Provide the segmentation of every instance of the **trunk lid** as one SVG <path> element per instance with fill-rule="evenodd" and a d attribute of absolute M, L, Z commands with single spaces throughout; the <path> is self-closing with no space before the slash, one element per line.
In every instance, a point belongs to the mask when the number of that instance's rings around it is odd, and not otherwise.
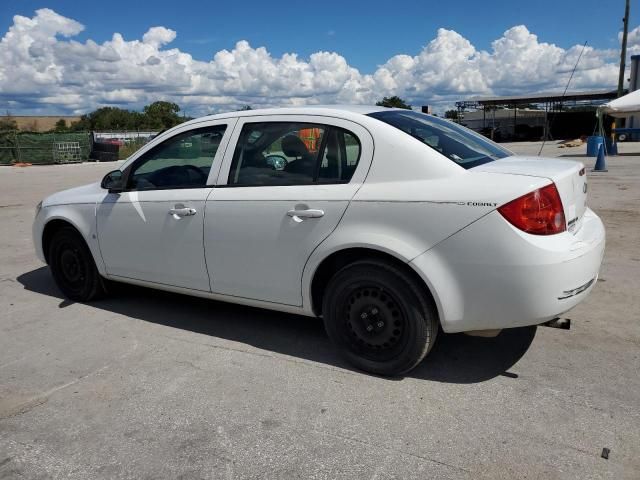
<path fill-rule="evenodd" d="M 472 168 L 472 171 L 518 175 L 546 178 L 554 182 L 558 190 L 563 205 L 568 231 L 575 234 L 581 226 L 583 216 L 586 209 L 587 185 L 587 178 L 583 163 L 568 160 L 538 157 L 512 156 Z"/>

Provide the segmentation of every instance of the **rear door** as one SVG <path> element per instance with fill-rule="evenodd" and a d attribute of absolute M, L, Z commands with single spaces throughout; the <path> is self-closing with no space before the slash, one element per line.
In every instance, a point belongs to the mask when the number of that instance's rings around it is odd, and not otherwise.
<path fill-rule="evenodd" d="M 314 249 L 334 230 L 368 171 L 373 153 L 373 140 L 366 129 L 352 122 L 326 117 L 284 115 L 247 117 L 239 119 L 224 160 L 218 184 L 207 200 L 204 230 L 206 260 L 213 292 L 223 294 L 290 305 L 302 305 L 301 284 L 304 265 Z"/>

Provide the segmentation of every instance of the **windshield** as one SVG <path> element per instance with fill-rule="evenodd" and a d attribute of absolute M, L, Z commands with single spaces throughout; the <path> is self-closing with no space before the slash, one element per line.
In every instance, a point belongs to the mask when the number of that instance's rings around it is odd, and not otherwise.
<path fill-rule="evenodd" d="M 391 110 L 371 113 L 367 115 L 396 127 L 432 148 L 464 168 L 467 169 L 513 155 L 510 151 L 494 143 L 482 136 L 453 122 L 436 117 L 409 110 Z"/>

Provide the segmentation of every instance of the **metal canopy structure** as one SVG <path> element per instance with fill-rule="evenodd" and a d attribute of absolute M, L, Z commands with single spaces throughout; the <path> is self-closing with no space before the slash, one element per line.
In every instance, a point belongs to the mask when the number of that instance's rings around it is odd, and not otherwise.
<path fill-rule="evenodd" d="M 474 97 L 465 101 L 455 102 L 458 108 L 462 107 L 467 108 L 473 107 L 500 106 L 511 106 L 535 104 L 549 104 L 558 105 L 575 104 L 585 102 L 592 104 L 598 102 L 603 102 L 617 98 L 617 91 L 613 90 L 598 90 L 594 91 L 575 92 L 559 93 L 543 93 L 514 96 L 488 97 Z"/>
<path fill-rule="evenodd" d="M 495 125 L 495 110 L 499 108 L 514 108 L 514 114 L 513 121 L 514 129 L 517 121 L 517 110 L 519 106 L 540 105 L 545 115 L 543 139 L 550 139 L 548 113 L 555 112 L 561 112 L 567 106 L 590 105 L 597 106 L 618 97 L 616 90 L 593 90 L 595 91 L 545 93 L 541 93 L 513 96 L 489 97 L 475 97 L 462 101 L 456 102 L 459 119 L 463 118 L 463 114 L 467 109 L 483 111 L 483 116 L 486 120 L 486 111 L 493 112 L 492 124 Z M 490 136 L 493 138 L 493 128 Z"/>

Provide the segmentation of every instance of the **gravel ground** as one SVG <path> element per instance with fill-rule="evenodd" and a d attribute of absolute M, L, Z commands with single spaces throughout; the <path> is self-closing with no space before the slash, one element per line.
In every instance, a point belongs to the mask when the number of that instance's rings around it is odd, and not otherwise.
<path fill-rule="evenodd" d="M 570 332 L 542 327 L 507 330 L 493 340 L 444 334 L 428 359 L 404 379 L 384 379 L 352 370 L 336 356 L 318 320 L 129 287 L 114 297 L 90 304 L 71 303 L 60 296 L 47 269 L 34 256 L 31 243 L 31 223 L 35 204 L 48 193 L 99 179 L 114 164 L 91 164 L 0 169 L 0 478 L 422 478 L 640 478 L 640 239 L 640 144 L 621 144 L 621 156 L 608 158 L 608 173 L 590 174 L 590 205 L 606 223 L 608 244 L 600 281 L 588 299 L 565 316 L 573 320 Z M 582 157 L 586 148 L 559 149 L 554 141 L 545 146 L 546 156 L 568 155 L 592 167 L 594 159 Z M 537 154 L 539 142 L 507 145 L 518 153 Z M 611 449 L 608 460 L 601 457 L 603 448 Z"/>

